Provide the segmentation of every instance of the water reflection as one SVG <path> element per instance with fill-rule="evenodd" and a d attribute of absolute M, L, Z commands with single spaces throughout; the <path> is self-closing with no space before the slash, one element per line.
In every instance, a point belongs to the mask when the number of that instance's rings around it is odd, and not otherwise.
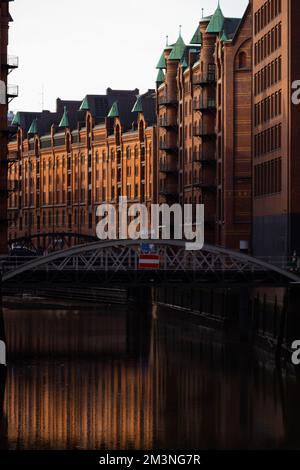
<path fill-rule="evenodd" d="M 72 312 L 30 311 L 5 311 L 10 362 L 8 368 L 4 406 L 5 418 L 2 422 L 2 447 L 13 449 L 81 449 L 226 448 L 267 448 L 300 447 L 300 438 L 297 429 L 300 417 L 300 407 L 296 404 L 299 393 L 299 382 L 287 374 L 282 375 L 266 364 L 260 364 L 249 354 L 240 352 L 239 348 L 216 342 L 211 332 L 190 324 L 164 318 L 157 312 L 158 318 L 149 323 L 142 311 L 93 312 L 77 311 Z"/>

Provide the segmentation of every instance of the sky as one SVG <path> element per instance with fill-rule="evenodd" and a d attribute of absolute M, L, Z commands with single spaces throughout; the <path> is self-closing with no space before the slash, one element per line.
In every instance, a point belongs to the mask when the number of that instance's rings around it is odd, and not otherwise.
<path fill-rule="evenodd" d="M 19 69 L 9 75 L 9 83 L 19 85 L 19 98 L 13 100 L 9 108 L 13 111 L 41 111 L 42 109 L 55 110 L 56 98 L 82 100 L 86 94 L 103 94 L 108 87 L 115 89 L 139 89 L 141 94 L 150 88 L 154 88 L 157 72 L 155 68 L 166 42 L 166 35 L 169 35 L 169 43 L 175 42 L 179 33 L 179 25 L 182 25 L 182 35 L 185 42 L 189 43 L 201 18 L 203 7 L 205 16 L 214 13 L 218 0 L 82 0 L 16 0 L 10 3 L 10 10 L 14 21 L 10 24 L 9 47 L 9 54 L 19 56 Z M 220 4 L 225 16 L 241 17 L 245 10 L 249 0 L 221 0 Z"/>

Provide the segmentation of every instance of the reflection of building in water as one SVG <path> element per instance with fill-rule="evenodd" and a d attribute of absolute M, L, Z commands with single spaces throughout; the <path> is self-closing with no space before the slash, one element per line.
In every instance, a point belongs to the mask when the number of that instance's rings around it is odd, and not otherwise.
<path fill-rule="evenodd" d="M 286 445 L 289 430 L 286 420 L 286 410 L 283 406 L 285 390 L 292 383 L 286 376 L 283 389 L 279 373 L 257 365 L 253 360 L 244 358 L 239 350 L 230 353 L 227 346 L 214 344 L 212 335 L 208 330 L 202 331 L 196 327 L 176 324 L 160 325 L 158 334 L 159 340 L 159 376 L 157 380 L 159 384 L 159 398 L 157 414 L 168 418 L 160 423 L 157 441 L 166 448 L 173 448 L 175 443 L 182 448 L 231 448 L 280 447 Z M 296 383 L 290 388 L 295 389 Z"/>
<path fill-rule="evenodd" d="M 277 372 L 265 367 L 259 367 L 256 361 L 225 345 L 216 344 L 214 332 L 168 317 L 166 322 L 158 311 L 158 320 L 153 322 L 150 353 L 147 357 L 143 343 L 137 341 L 136 350 L 129 355 L 120 350 L 116 340 L 117 357 L 112 348 L 91 357 L 49 361 L 44 360 L 16 363 L 9 366 L 5 402 L 5 412 L 8 422 L 8 441 L 10 446 L 27 449 L 68 449 L 72 448 L 95 449 L 116 449 L 243 448 L 286 447 L 291 442 L 300 447 L 300 436 L 296 431 L 300 416 L 294 408 L 297 386 L 287 375 L 282 379 Z M 48 318 L 49 334 L 53 341 L 54 332 L 58 331 L 56 314 L 52 312 L 55 329 Z M 18 351 L 28 350 L 28 344 L 20 333 Z M 78 345 L 69 342 L 69 355 L 73 346 L 78 353 Z M 35 312 L 39 319 L 45 312 Z M 79 312 L 79 316 L 86 319 L 85 312 Z M 93 339 L 91 326 L 87 335 Z M 87 348 L 88 338 L 82 347 Z M 62 344 L 56 339 L 56 347 Z M 135 329 L 136 341 L 139 332 Z"/>
<path fill-rule="evenodd" d="M 153 444 L 153 422 L 152 418 L 153 402 L 152 380 L 150 371 L 146 368 L 120 361 L 108 361 L 104 363 L 85 362 L 70 362 L 63 365 L 56 362 L 50 363 L 41 363 L 27 367 L 23 364 L 9 369 L 5 408 L 8 418 L 8 440 L 25 449 L 39 448 L 63 449 L 76 447 L 85 449 L 97 448 L 122 449 L 126 448 L 143 449 L 151 449 Z"/>
<path fill-rule="evenodd" d="M 3 411 L 4 409 L 4 395 L 5 391 L 6 375 L 6 368 L 2 366 L 0 366 L 0 450 L 5 439 L 6 433 L 6 422 Z"/>
<path fill-rule="evenodd" d="M 107 309 L 106 313 L 95 311 L 75 311 L 51 310 L 38 311 L 30 310 L 4 310 L 5 328 L 6 332 L 9 357 L 14 358 L 33 357 L 37 359 L 43 356 L 57 356 L 73 354 L 90 355 L 102 353 L 117 354 L 126 353 L 126 328 L 127 322 L 126 313 L 120 307 L 120 310 Z"/>

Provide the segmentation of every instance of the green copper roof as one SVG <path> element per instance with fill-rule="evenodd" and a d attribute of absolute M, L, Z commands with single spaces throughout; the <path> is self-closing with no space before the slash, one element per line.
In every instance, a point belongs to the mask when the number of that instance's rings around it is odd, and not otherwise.
<path fill-rule="evenodd" d="M 182 57 L 184 53 L 185 47 L 186 47 L 181 35 L 182 34 L 180 34 L 177 41 L 174 46 L 168 58 L 170 60 L 181 60 Z"/>
<path fill-rule="evenodd" d="M 163 71 L 164 70 L 159 70 L 156 81 L 157 84 L 161 84 L 164 83 L 165 79 L 165 75 Z"/>
<path fill-rule="evenodd" d="M 38 134 L 38 124 L 37 119 L 38 118 L 34 119 L 28 131 L 28 134 Z"/>
<path fill-rule="evenodd" d="M 216 34 L 222 32 L 225 18 L 224 17 L 218 1 L 218 6 L 208 25 L 206 32 L 208 33 L 212 33 Z"/>
<path fill-rule="evenodd" d="M 132 110 L 132 113 L 143 113 L 142 100 L 140 96 L 137 99 L 137 100 Z"/>
<path fill-rule="evenodd" d="M 196 31 L 195 32 L 195 33 L 190 43 L 191 44 L 198 45 L 202 44 L 202 35 L 200 31 L 199 26 L 198 26 Z"/>
<path fill-rule="evenodd" d="M 187 68 L 188 66 L 187 62 L 185 57 L 184 57 L 181 62 L 182 69 L 183 68 Z"/>
<path fill-rule="evenodd" d="M 222 36 L 221 37 L 221 41 L 225 42 L 230 41 L 227 36 L 225 31 L 223 30 Z"/>
<path fill-rule="evenodd" d="M 118 101 L 114 102 L 108 115 L 109 118 L 114 118 L 119 117 L 119 115 L 118 102 L 116 102 Z"/>
<path fill-rule="evenodd" d="M 20 125 L 20 114 L 18 111 L 14 117 L 13 122 L 12 120 L 12 125 Z"/>
<path fill-rule="evenodd" d="M 156 68 L 159 69 L 165 69 L 166 67 L 166 62 L 164 52 L 163 52 L 158 63 Z"/>
<path fill-rule="evenodd" d="M 64 109 L 64 113 L 63 116 L 59 125 L 59 127 L 63 128 L 67 128 L 69 127 L 69 123 L 67 107 L 65 105 Z"/>
<path fill-rule="evenodd" d="M 82 102 L 81 106 L 80 107 L 80 111 L 88 111 L 90 108 L 89 103 L 87 95 Z"/>

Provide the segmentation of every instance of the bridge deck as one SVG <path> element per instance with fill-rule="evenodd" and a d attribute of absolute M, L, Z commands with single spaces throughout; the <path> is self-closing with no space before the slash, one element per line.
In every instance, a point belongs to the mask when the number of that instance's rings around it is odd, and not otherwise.
<path fill-rule="evenodd" d="M 31 258 L 8 258 L 2 262 L 2 278 L 3 282 L 27 283 L 36 280 L 40 282 L 98 282 L 108 284 L 142 284 L 151 282 L 155 284 L 203 284 L 212 283 L 221 284 L 225 283 L 282 286 L 300 283 L 300 277 L 294 273 L 261 260 L 232 251 L 206 245 L 202 250 L 190 252 L 186 250 L 184 241 L 144 241 L 143 244 L 150 244 L 154 246 L 155 255 L 159 256 L 159 269 L 141 269 L 140 263 L 141 249 L 140 242 L 127 241 L 99 242 L 82 245 L 48 255 Z"/>

